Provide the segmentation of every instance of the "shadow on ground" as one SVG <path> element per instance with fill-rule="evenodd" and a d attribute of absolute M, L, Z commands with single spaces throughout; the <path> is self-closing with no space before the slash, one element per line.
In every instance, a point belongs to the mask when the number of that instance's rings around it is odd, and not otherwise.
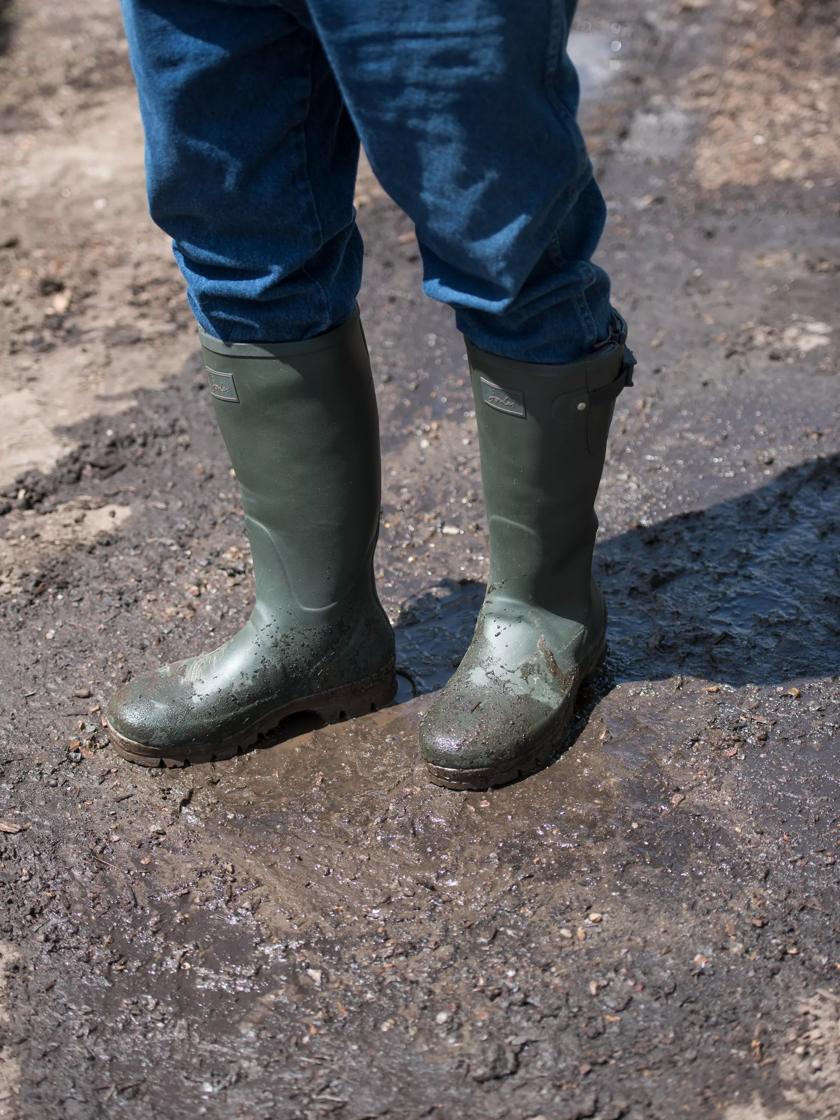
<path fill-rule="evenodd" d="M 840 456 L 810 460 L 788 469 L 759 489 L 702 510 L 686 513 L 606 539 L 596 550 L 596 567 L 610 606 L 608 677 L 614 682 L 663 679 L 683 675 L 728 685 L 775 684 L 836 672 L 840 658 L 840 585 L 837 566 L 840 507 Z M 404 604 L 396 621 L 400 664 L 419 694 L 442 686 L 465 651 L 483 595 L 481 584 L 444 580 Z"/>
<path fill-rule="evenodd" d="M 0 55 L 5 54 L 8 50 L 11 44 L 13 25 L 12 14 L 13 0 L 0 0 Z"/>

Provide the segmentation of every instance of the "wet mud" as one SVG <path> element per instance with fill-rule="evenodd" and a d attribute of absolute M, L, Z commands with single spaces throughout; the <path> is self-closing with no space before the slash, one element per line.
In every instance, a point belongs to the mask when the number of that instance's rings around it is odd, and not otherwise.
<path fill-rule="evenodd" d="M 836 412 L 836 182 L 825 156 L 835 79 L 829 5 L 581 4 L 586 129 L 613 215 L 603 251 L 640 365 L 617 410 L 601 496 L 597 570 L 610 606 L 609 655 L 580 696 L 572 732 L 553 765 L 523 782 L 487 793 L 458 793 L 430 786 L 417 757 L 417 722 L 466 649 L 488 576 L 474 421 L 463 350 L 447 311 L 419 297 L 419 261 L 409 222 L 363 176 L 358 207 L 369 254 L 362 299 L 383 427 L 384 497 L 376 573 L 396 633 L 400 693 L 387 710 L 327 728 L 298 717 L 262 748 L 229 762 L 164 772 L 134 769 L 109 751 L 101 714 L 106 697 L 133 673 L 219 643 L 247 618 L 252 584 L 239 507 L 171 266 L 122 179 L 77 179 L 63 204 L 45 155 L 70 132 L 79 148 L 100 120 L 121 122 L 133 97 L 112 7 L 99 1 L 69 8 L 49 32 L 42 7 L 0 4 L 0 80 L 13 95 L 0 107 L 0 153 L 14 169 L 14 189 L 0 191 L 1 317 L 9 383 L 39 405 L 44 440 L 12 440 L 34 417 L 0 418 L 12 456 L 0 461 L 0 881 L 0 1118 L 43 1120 L 161 1117 L 518 1120 L 835 1120 L 840 1114 L 838 654 L 840 650 L 840 464 Z M 105 165 L 136 166 L 136 131 Z"/>

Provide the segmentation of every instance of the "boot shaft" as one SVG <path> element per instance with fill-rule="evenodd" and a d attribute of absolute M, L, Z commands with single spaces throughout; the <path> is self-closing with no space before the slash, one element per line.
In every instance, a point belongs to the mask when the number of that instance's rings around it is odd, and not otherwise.
<path fill-rule="evenodd" d="M 468 347 L 479 438 L 483 484 L 490 536 L 491 567 L 488 594 L 499 600 L 509 599 L 532 604 L 584 622 L 591 598 L 591 562 L 597 523 L 594 507 L 603 467 L 615 397 L 630 381 L 634 360 L 624 344 L 626 329 L 618 318 L 615 332 L 599 350 L 577 362 L 561 365 L 518 362 Z"/>
<path fill-rule="evenodd" d="M 356 593 L 373 594 L 372 557 L 378 531 L 381 489 L 378 416 L 365 339 L 357 313 L 344 324 L 317 338 L 289 344 L 226 344 L 202 333 L 201 341 L 217 418 L 240 487 L 254 562 L 258 610 L 271 614 L 272 607 L 320 612 L 337 609 Z"/>

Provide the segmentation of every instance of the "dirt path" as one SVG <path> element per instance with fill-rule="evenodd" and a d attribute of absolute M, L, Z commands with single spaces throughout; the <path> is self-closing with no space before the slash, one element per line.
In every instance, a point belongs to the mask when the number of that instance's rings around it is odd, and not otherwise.
<path fill-rule="evenodd" d="M 414 758 L 418 716 L 465 649 L 487 570 L 476 449 L 462 347 L 445 310 L 420 299 L 412 228 L 365 176 L 358 197 L 369 253 L 363 298 L 383 420 L 386 471 L 379 582 L 398 635 L 403 702 L 343 727 L 308 731 L 225 765 L 146 774 L 122 764 L 106 749 L 100 706 L 116 684 L 137 670 L 217 642 L 246 616 L 251 585 L 235 489 L 214 431 L 178 279 L 163 241 L 144 217 L 139 126 L 114 4 L 100 0 L 0 3 L 0 357 L 6 394 L 0 417 L 0 727 L 3 913 L 0 934 L 0 1119 L 159 1118 L 521 1120 L 836 1120 L 840 1113 L 837 680 L 838 602 L 837 288 L 839 280 L 836 26 L 829 3 L 583 0 L 576 46 L 585 65 L 587 129 L 613 214 L 604 252 L 640 363 L 636 388 L 622 399 L 600 503 L 599 569 L 612 607 L 609 664 L 582 701 L 573 742 L 557 764 L 523 784 L 480 796 L 429 788 Z"/>

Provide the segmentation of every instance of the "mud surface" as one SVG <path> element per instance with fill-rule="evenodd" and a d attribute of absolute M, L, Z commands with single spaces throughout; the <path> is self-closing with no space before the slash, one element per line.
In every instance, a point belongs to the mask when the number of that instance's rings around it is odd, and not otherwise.
<path fill-rule="evenodd" d="M 836 16 L 830 3 L 589 0 L 579 11 L 587 129 L 613 215 L 603 252 L 640 361 L 636 387 L 620 400 L 600 504 L 599 569 L 612 612 L 607 668 L 582 698 L 573 740 L 555 765 L 524 783 L 488 794 L 457 794 L 428 786 L 415 758 L 418 716 L 463 653 L 481 598 L 486 562 L 475 437 L 462 348 L 447 311 L 420 299 L 412 228 L 363 174 L 358 200 L 369 251 L 363 306 L 377 374 L 386 461 L 379 586 L 398 633 L 402 694 L 394 708 L 334 729 L 292 728 L 278 744 L 226 764 L 169 772 L 137 771 L 113 757 L 100 724 L 103 699 L 131 673 L 217 642 L 246 618 L 251 581 L 235 489 L 214 428 L 174 265 L 144 216 L 137 117 L 115 11 L 105 0 L 73 0 L 60 6 L 0 2 L 0 302 L 4 394 L 0 425 L 0 718 L 2 882 L 0 1118 L 406 1118 L 834 1120 L 840 1115 L 837 682 L 840 531 L 836 419 L 838 236 Z"/>

